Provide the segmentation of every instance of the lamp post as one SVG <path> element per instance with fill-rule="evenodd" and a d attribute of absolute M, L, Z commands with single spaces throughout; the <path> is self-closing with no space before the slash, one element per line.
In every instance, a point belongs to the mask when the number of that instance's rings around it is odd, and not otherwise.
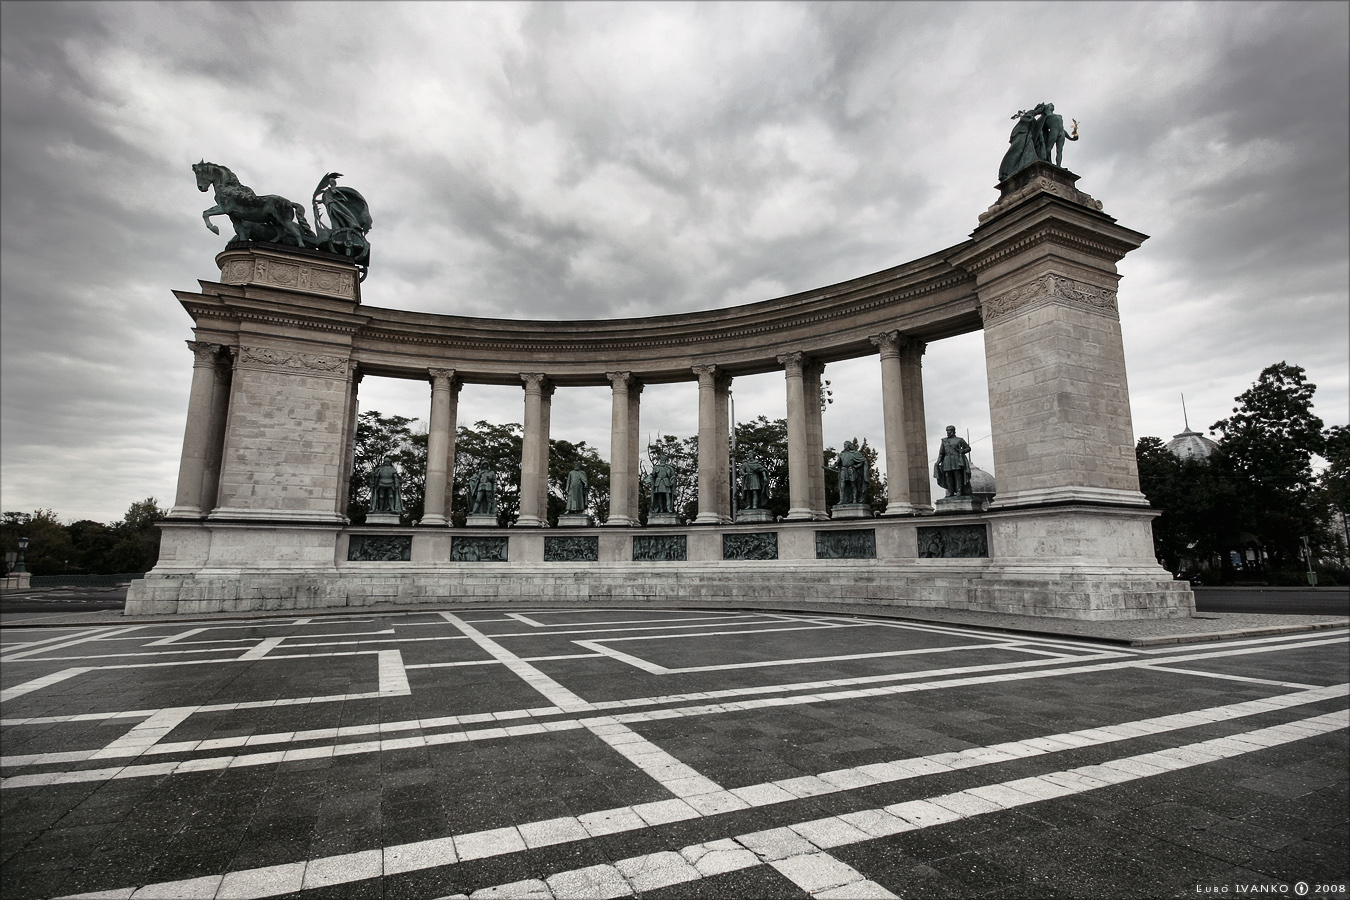
<path fill-rule="evenodd" d="M 29 537 L 21 535 L 18 539 L 18 554 L 13 573 L 25 573 L 28 571 L 25 564 L 25 552 L 29 543 Z"/>

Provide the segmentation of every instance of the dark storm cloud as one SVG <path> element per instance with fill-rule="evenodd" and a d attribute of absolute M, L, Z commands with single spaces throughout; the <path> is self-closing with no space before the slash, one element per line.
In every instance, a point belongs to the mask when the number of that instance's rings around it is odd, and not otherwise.
<path fill-rule="evenodd" d="M 56 507 L 63 515 L 111 519 L 147 493 L 171 500 L 190 374 L 188 319 L 168 292 L 214 276 L 212 257 L 224 244 L 198 218 L 212 198 L 196 191 L 188 165 L 203 157 L 231 166 L 247 185 L 300 200 L 323 172 L 339 171 L 373 203 L 375 266 L 362 292 L 371 305 L 465 314 L 549 319 L 645 315 L 724 306 L 808 289 L 898 264 L 960 242 L 995 196 L 991 186 L 1015 110 L 1045 99 L 1083 122 L 1083 140 L 1066 149 L 1066 162 L 1115 217 L 1153 238 L 1124 262 L 1121 301 L 1137 434 L 1170 434 L 1181 428 L 1176 393 L 1186 390 L 1194 426 L 1218 419 L 1263 366 L 1283 358 L 1307 366 L 1328 423 L 1347 419 L 1347 6 L 1332 4 L 484 4 L 3 4 L 0 8 L 0 159 L 3 277 L 3 508 Z M 949 423 L 969 431 L 988 468 L 988 414 L 979 334 L 932 345 L 925 360 L 931 432 Z M 875 358 L 830 367 L 840 392 L 825 418 L 828 444 L 855 436 L 881 442 Z M 367 378 L 362 407 L 425 416 L 425 386 Z M 589 395 L 576 397 L 566 436 L 608 449 L 608 407 Z M 737 415 L 782 415 L 781 378 L 739 379 Z M 517 419 L 492 391 L 465 389 L 461 416 Z M 658 402 L 644 409 L 644 432 L 690 430 L 693 409 L 665 413 Z"/>

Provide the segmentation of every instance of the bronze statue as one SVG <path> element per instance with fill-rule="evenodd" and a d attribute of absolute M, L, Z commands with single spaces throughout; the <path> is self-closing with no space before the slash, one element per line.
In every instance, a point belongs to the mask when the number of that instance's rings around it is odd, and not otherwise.
<path fill-rule="evenodd" d="M 742 509 L 765 509 L 767 501 L 769 485 L 767 471 L 757 458 L 751 455 L 739 467 Z"/>
<path fill-rule="evenodd" d="M 581 469 L 581 460 L 577 459 L 567 477 L 566 484 L 566 492 L 567 498 L 566 515 L 585 514 L 587 504 L 588 480 L 586 473 Z"/>
<path fill-rule="evenodd" d="M 1044 103 L 1045 112 L 1042 122 L 1043 137 L 1042 141 L 1043 159 L 1050 162 L 1050 149 L 1054 147 L 1056 157 L 1053 164 L 1061 167 L 1063 146 L 1066 141 L 1078 141 L 1077 127 L 1078 123 L 1074 120 L 1072 133 L 1067 133 L 1064 128 L 1063 117 L 1055 113 L 1053 103 Z"/>
<path fill-rule="evenodd" d="M 370 248 L 365 236 L 374 226 L 368 205 L 362 195 L 356 189 L 335 184 L 341 173 L 331 172 L 323 177 L 316 188 L 312 200 L 318 234 L 317 243 L 321 249 L 351 257 L 356 264 L 364 269 L 369 263 Z M 331 226 L 325 225 L 319 203 L 324 204 Z"/>
<path fill-rule="evenodd" d="M 1017 119 L 1009 139 L 1009 147 L 1001 163 L 999 173 L 999 181 L 1003 181 L 1012 175 L 1040 159 L 1045 159 L 1043 124 L 1040 117 L 1045 113 L 1045 104 L 1039 104 L 1029 110 L 1021 110 L 1011 118 Z"/>
<path fill-rule="evenodd" d="M 469 501 L 470 513 L 474 515 L 496 515 L 496 474 L 490 462 L 482 461 L 477 472 L 470 476 L 466 489 Z"/>
<path fill-rule="evenodd" d="M 370 513 L 402 514 L 404 510 L 401 495 L 401 479 L 399 473 L 388 457 L 383 457 L 377 467 L 372 471 L 369 482 L 371 497 Z"/>
<path fill-rule="evenodd" d="M 856 505 L 866 503 L 866 494 L 870 476 L 868 459 L 859 449 L 856 441 L 850 440 L 845 442 L 843 451 L 837 457 L 837 468 L 825 467 L 826 471 L 837 472 L 839 479 L 840 505 Z"/>
<path fill-rule="evenodd" d="M 677 484 L 677 475 L 674 467 L 669 464 L 665 455 L 661 454 L 657 456 L 648 480 L 652 494 L 650 513 L 655 514 L 674 514 L 674 503 Z"/>
<path fill-rule="evenodd" d="M 219 235 L 219 228 L 209 220 L 214 216 L 227 215 L 235 228 L 235 241 L 264 241 L 304 247 L 315 245 L 316 238 L 305 218 L 302 206 L 278 195 L 256 195 L 251 188 L 243 185 L 228 167 L 204 161 L 192 165 L 199 191 L 204 192 L 213 187 L 216 205 L 202 213 L 206 228 Z"/>
<path fill-rule="evenodd" d="M 955 426 L 946 426 L 946 436 L 941 441 L 937 459 L 934 465 L 933 474 L 935 479 L 946 491 L 946 496 L 971 496 L 971 477 L 972 467 L 969 460 L 970 446 L 965 440 L 957 436 Z"/>

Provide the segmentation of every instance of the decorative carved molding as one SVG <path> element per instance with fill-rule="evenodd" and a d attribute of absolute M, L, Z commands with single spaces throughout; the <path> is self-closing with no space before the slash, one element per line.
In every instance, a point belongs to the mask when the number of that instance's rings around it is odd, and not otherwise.
<path fill-rule="evenodd" d="M 521 373 L 519 376 L 524 383 L 524 389 L 527 394 L 532 393 L 537 393 L 542 394 L 545 385 L 547 381 L 547 376 L 543 374 L 531 373 Z"/>
<path fill-rule="evenodd" d="M 440 391 L 447 391 L 458 393 L 461 384 L 457 376 L 457 370 L 452 368 L 428 368 L 428 373 L 433 392 Z"/>
<path fill-rule="evenodd" d="M 220 353 L 223 347 L 218 343 L 187 341 L 186 344 L 194 356 L 194 367 L 217 367 L 220 357 Z"/>
<path fill-rule="evenodd" d="M 225 261 L 221 269 L 222 282 L 230 284 L 262 284 L 349 299 L 355 298 L 356 274 L 319 265 L 295 264 L 251 256 L 247 258 L 236 258 Z"/>
<path fill-rule="evenodd" d="M 1008 315 L 1035 306 L 1055 302 L 1118 318 L 1117 294 L 1115 290 L 1101 288 L 1052 273 L 1048 273 L 1028 283 L 982 302 L 981 311 L 986 325 Z"/>
<path fill-rule="evenodd" d="M 598 537 L 592 536 L 563 537 L 545 536 L 544 562 L 561 562 L 598 561 Z"/>
<path fill-rule="evenodd" d="M 412 540 L 411 535 L 351 535 L 349 541 L 348 561 L 410 561 Z"/>
<path fill-rule="evenodd" d="M 450 559 L 456 562 L 507 562 L 509 538 L 502 536 L 486 536 L 482 537 L 457 535 L 452 540 Z"/>
<path fill-rule="evenodd" d="M 639 535 L 633 537 L 633 561 L 687 561 L 687 539 L 685 535 Z"/>
<path fill-rule="evenodd" d="M 979 215 L 978 220 L 980 224 L 1032 196 L 1038 193 L 1048 193 L 1097 211 L 1103 210 L 1103 203 L 1070 185 L 1040 175 L 1023 187 L 1001 198 L 985 212 Z"/>
<path fill-rule="evenodd" d="M 918 554 L 920 558 L 989 558 L 988 537 L 987 527 L 983 524 L 969 525 L 918 527 Z"/>
<path fill-rule="evenodd" d="M 778 560 L 777 532 L 766 532 L 764 533 L 731 533 L 723 535 L 723 560 Z"/>
<path fill-rule="evenodd" d="M 875 529 L 857 529 L 844 531 L 815 531 L 816 559 L 876 559 Z"/>
<path fill-rule="evenodd" d="M 899 331 L 889 331 L 869 337 L 869 342 L 878 347 L 882 360 L 899 356 L 901 337 Z"/>
<path fill-rule="evenodd" d="M 605 373 L 606 378 L 610 381 L 612 388 L 615 392 L 627 393 L 631 390 L 635 382 L 630 372 L 625 371 L 623 372 L 609 372 Z"/>
<path fill-rule="evenodd" d="M 349 360 L 339 357 L 327 356 L 272 349 L 240 346 L 237 367 L 243 369 L 258 369 L 310 376 L 347 378 L 349 372 Z"/>
<path fill-rule="evenodd" d="M 709 364 L 707 365 L 696 365 L 691 368 L 697 377 L 701 388 L 705 385 L 711 388 L 714 384 L 717 373 L 717 366 Z"/>
<path fill-rule="evenodd" d="M 902 335 L 902 340 L 899 345 L 900 355 L 902 359 L 911 360 L 916 363 L 920 362 L 921 358 L 926 352 L 927 343 L 916 337 Z"/>
<path fill-rule="evenodd" d="M 776 358 L 779 363 L 783 365 L 787 377 L 802 377 L 804 365 L 808 359 L 802 351 L 792 351 L 787 353 L 778 355 Z"/>

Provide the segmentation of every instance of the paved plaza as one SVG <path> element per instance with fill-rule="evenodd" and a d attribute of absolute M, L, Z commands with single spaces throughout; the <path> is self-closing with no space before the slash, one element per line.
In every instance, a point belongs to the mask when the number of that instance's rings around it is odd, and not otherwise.
<path fill-rule="evenodd" d="M 1118 897 L 1256 893 L 1282 884 L 1289 895 L 1346 897 L 1350 656 L 1345 629 L 1142 648 L 902 620 L 801 613 L 548 608 L 534 611 L 467 610 L 3 630 L 3 852 L 0 891 L 7 900 L 42 897 L 158 898 L 341 897 Z"/>

